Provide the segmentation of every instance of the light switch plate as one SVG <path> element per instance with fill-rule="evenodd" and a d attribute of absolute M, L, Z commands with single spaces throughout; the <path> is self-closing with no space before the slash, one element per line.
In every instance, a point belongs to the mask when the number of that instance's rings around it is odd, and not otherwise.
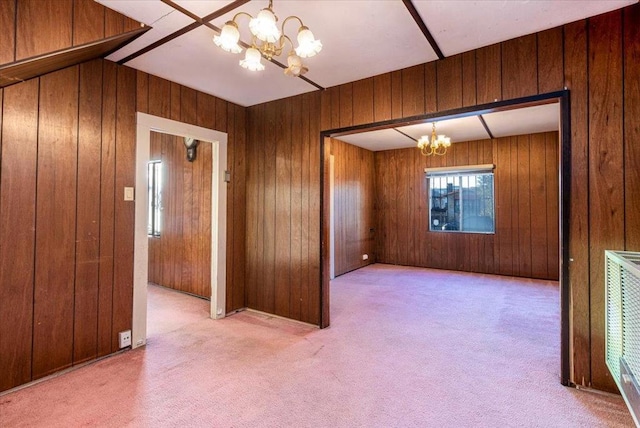
<path fill-rule="evenodd" d="M 124 190 L 124 201 L 134 201 L 134 188 L 132 187 L 125 187 Z"/>

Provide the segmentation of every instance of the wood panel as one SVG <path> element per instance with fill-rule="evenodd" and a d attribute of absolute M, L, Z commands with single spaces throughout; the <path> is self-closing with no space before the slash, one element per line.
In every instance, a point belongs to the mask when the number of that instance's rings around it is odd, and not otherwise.
<path fill-rule="evenodd" d="M 477 100 L 478 104 L 488 103 L 502 100 L 502 57 L 500 44 L 495 44 L 475 50 L 476 58 Z"/>
<path fill-rule="evenodd" d="M 367 124 L 373 122 L 374 118 L 373 98 L 374 82 L 373 78 L 365 79 L 353 83 L 353 125 Z"/>
<path fill-rule="evenodd" d="M 626 90 L 626 85 L 633 89 L 637 33 L 632 25 L 622 25 L 621 15 L 630 22 L 637 16 L 638 4 L 610 13 L 619 17 L 606 34 L 590 38 L 595 29 L 587 30 L 587 20 L 486 47 L 462 55 L 462 77 L 451 82 L 454 88 L 461 86 L 461 106 L 473 106 L 472 94 L 475 83 L 475 103 L 482 104 L 514 97 L 548 92 L 567 86 L 571 91 L 572 174 L 570 249 L 572 260 L 570 270 L 573 340 L 573 380 L 593 387 L 611 389 L 599 379 L 591 381 L 592 366 L 606 371 L 604 361 L 599 354 L 592 360 L 590 340 L 600 333 L 590 327 L 591 320 L 602 322 L 602 313 L 589 313 L 596 307 L 597 301 L 589 302 L 590 288 L 597 279 L 590 274 L 589 243 L 600 239 L 602 232 L 591 235 L 605 221 L 603 215 L 594 217 L 595 206 L 589 205 L 592 184 L 601 178 L 597 175 L 589 175 L 589 153 L 596 142 L 589 140 L 590 119 L 604 115 L 596 112 L 603 101 L 609 103 L 607 109 L 630 109 L 631 113 L 612 120 L 631 120 L 639 96 L 635 90 Z M 615 146 L 614 152 L 624 153 L 608 166 L 617 168 L 616 177 L 625 194 L 617 193 L 607 198 L 618 208 L 624 207 L 623 222 L 626 241 L 630 240 L 631 226 L 637 224 L 633 200 L 627 197 L 637 186 L 633 173 L 637 156 L 632 144 L 636 129 L 626 123 L 621 134 L 615 125 L 610 135 L 608 128 L 598 118 L 596 134 Z M 403 106 L 409 101 L 403 99 L 403 87 L 413 84 L 404 80 L 408 72 L 400 70 L 374 77 L 373 103 L 374 121 L 403 117 Z M 343 115 L 342 106 L 369 105 L 371 100 L 346 100 L 342 86 L 336 86 L 319 95 L 322 105 L 316 117 L 303 101 L 303 126 L 325 129 L 339 128 L 340 122 L 354 115 Z M 474 244 L 485 250 L 477 263 L 485 272 L 500 269 L 508 271 L 503 254 L 512 254 L 511 265 L 520 267 L 522 261 L 514 246 L 521 238 L 514 232 L 509 242 L 498 238 Z M 621 57 L 629 78 L 617 78 L 618 85 L 624 84 L 624 99 L 617 88 L 613 93 L 608 82 L 610 74 L 586 63 L 591 54 L 596 56 L 590 61 L 603 64 L 609 48 L 601 41 L 614 32 L 614 39 L 626 38 L 621 49 L 615 50 L 614 70 Z M 424 63 L 424 114 L 443 108 L 435 104 L 438 99 L 448 102 L 441 93 L 438 97 L 441 62 Z M 313 217 L 320 211 L 311 211 L 320 187 L 315 181 L 313 158 L 310 158 L 310 193 L 303 193 L 303 220 Z M 482 151 L 498 158 L 509 156 L 509 170 L 517 171 L 517 155 L 512 159 L 512 153 L 497 142 L 484 142 Z M 310 252 L 313 245 L 305 221 L 301 220 L 303 233 L 302 242 L 303 252 L 309 256 L 301 260 L 301 269 L 308 269 L 315 261 Z M 265 125 L 258 112 L 272 108 L 273 102 L 249 110 L 249 128 L 251 132 Z M 262 174 L 257 173 L 247 184 L 247 191 L 262 194 L 266 189 Z M 557 247 L 547 244 L 547 272 L 557 274 Z M 260 138 L 248 142 L 248 150 L 252 153 L 274 140 Z M 545 174 L 549 174 L 548 166 L 557 161 L 558 152 L 546 149 Z M 265 265 L 248 263 L 246 275 L 258 277 Z M 248 221 L 264 225 L 264 211 L 258 210 L 248 215 Z M 547 210 L 547 242 L 553 234 L 549 225 L 557 225 L 556 219 Z M 387 246 L 394 239 L 378 229 L 377 238 Z M 396 161 L 391 154 L 375 154 L 396 168 Z M 427 249 L 437 248 L 444 243 L 435 238 L 425 243 Z M 260 292 L 257 280 L 247 279 L 251 292 Z M 250 162 L 263 169 L 275 168 L 275 163 L 260 165 L 257 157 Z M 509 188 L 506 197 L 517 203 L 517 192 Z M 519 213 L 509 216 L 509 223 L 519 224 Z M 542 164 L 533 162 L 528 166 L 538 173 Z M 540 227 L 543 219 L 531 218 L 532 225 Z M 376 179 L 387 172 L 376 167 Z M 546 181 L 546 189 L 558 186 L 551 181 Z M 263 244 L 264 235 L 256 237 L 257 245 Z M 547 207 L 552 206 L 552 197 L 547 193 Z M 386 251 L 378 244 L 377 255 L 382 255 Z M 588 102 L 587 90 L 597 102 Z M 311 147 L 303 140 L 303 151 Z M 542 262 L 542 256 L 536 253 L 535 260 Z M 377 201 L 379 212 L 386 208 Z M 432 260 L 432 264 L 440 266 L 440 260 Z M 309 320 L 307 316 L 301 312 L 300 319 Z M 390 221 L 385 217 L 378 227 Z M 256 136 L 265 137 L 264 132 L 256 132 Z M 596 78 L 595 85 L 590 84 L 591 78 Z M 309 271 L 310 280 L 316 280 Z M 470 149 L 469 160 L 474 155 Z M 262 257 L 261 263 L 269 261 Z M 390 254 L 387 260 L 397 255 Z"/>
<path fill-rule="evenodd" d="M 72 46 L 73 18 L 73 0 L 61 0 L 53 2 L 44 2 L 37 0 L 22 0 L 17 2 L 16 27 L 16 60 L 28 58 Z M 43 34 L 47 37 L 37 37 Z"/>
<path fill-rule="evenodd" d="M 337 276 L 375 262 L 375 244 L 374 237 L 370 230 L 375 228 L 375 215 L 373 202 L 375 198 L 374 173 L 374 152 L 351 145 L 339 140 L 331 139 L 331 153 L 334 157 L 334 209 L 335 275 Z M 369 260 L 362 260 L 362 254 L 368 254 Z"/>
<path fill-rule="evenodd" d="M 461 55 L 456 55 L 437 62 L 437 105 L 438 111 L 443 111 L 462 107 L 463 103 L 462 84 L 462 60 Z"/>
<path fill-rule="evenodd" d="M 113 292 L 115 209 L 115 168 L 116 110 L 117 68 L 115 64 L 105 61 L 103 65 L 102 96 L 102 131 L 101 164 L 100 211 L 100 255 L 99 278 L 98 317 L 97 339 L 98 343 L 98 356 L 108 355 L 112 352 L 113 320 Z"/>
<path fill-rule="evenodd" d="M 2 99 L 3 103 L 1 127 L 0 166 L 0 256 L 0 365 L 4 368 L 0 374 L 0 391 L 15 387 L 31 380 L 34 263 L 35 233 L 35 197 L 37 164 L 38 94 L 39 80 L 35 79 L 4 89 Z"/>
<path fill-rule="evenodd" d="M 401 74 L 402 80 L 402 117 L 408 117 L 424 113 L 425 98 L 424 77 L 424 65 L 420 64 L 409 68 L 403 69 Z"/>
<path fill-rule="evenodd" d="M 570 220 L 570 246 L 569 250 L 571 259 L 570 272 L 571 296 L 573 304 L 572 318 L 573 332 L 573 347 L 575 355 L 582 356 L 573 360 L 573 379 L 576 384 L 587 386 L 591 384 L 590 338 L 589 267 L 589 211 L 588 207 L 589 189 L 588 162 L 588 77 L 585 71 L 587 67 L 587 36 L 586 21 L 579 21 L 564 27 L 564 43 L 565 85 L 570 89 L 571 117 L 571 158 L 572 170 Z"/>
<path fill-rule="evenodd" d="M 276 313 L 281 314 L 286 317 L 290 317 L 290 297 L 289 293 L 291 286 L 290 261 L 291 257 L 291 171 L 292 167 L 291 148 L 291 135 L 292 101 L 289 99 L 284 101 L 283 112 L 279 117 L 275 125 L 276 138 L 275 157 L 276 155 L 275 200 L 275 285 L 274 296 Z"/>
<path fill-rule="evenodd" d="M 0 0 L 0 26 L 3 30 L 2 38 L 0 36 L 0 64 L 9 63 L 15 61 L 15 27 L 16 23 L 15 21 L 16 5 L 15 0 Z"/>
<path fill-rule="evenodd" d="M 92 0 L 74 0 L 73 11 L 73 45 L 75 46 L 104 38 L 105 36 L 104 30 L 105 10 L 104 6 Z"/>
<path fill-rule="evenodd" d="M 538 63 L 537 70 L 538 80 L 537 84 L 539 93 L 546 93 L 554 91 L 562 90 L 564 86 L 563 77 L 564 58 L 563 57 L 563 38 L 562 27 L 557 27 L 538 33 L 537 34 L 537 59 Z"/>
<path fill-rule="evenodd" d="M 186 151 L 181 137 L 152 132 L 153 158 L 162 161 L 163 182 L 161 232 L 160 237 L 150 237 L 149 262 L 150 281 L 163 286 L 209 299 L 211 295 L 210 277 L 205 273 L 211 269 L 211 256 L 206 247 L 210 245 L 211 225 L 211 143 L 201 142 L 197 149 L 196 159 L 190 163 L 186 158 Z"/>
<path fill-rule="evenodd" d="M 624 168 L 625 174 L 624 178 L 625 188 L 625 250 L 640 251 L 640 212 L 636 198 L 630 195 L 640 195 L 640 147 L 637 143 L 640 139 L 640 124 L 637 119 L 640 115 L 640 97 L 625 95 L 624 100 Z M 640 28 L 637 24 L 640 20 L 640 7 L 625 9 L 623 14 L 624 42 L 624 94 L 640 94 L 640 38 Z"/>
<path fill-rule="evenodd" d="M 33 378 L 37 379 L 72 365 L 73 357 L 74 284 L 76 212 L 77 137 L 78 103 L 78 67 L 76 66 L 41 77 L 40 82 L 38 137 L 38 162 L 36 202 L 36 228 L 34 303 L 33 350 Z"/>
<path fill-rule="evenodd" d="M 502 43 L 502 95 L 504 99 L 510 99 L 538 94 L 537 44 L 536 34 L 532 34 L 507 41 Z"/>
<path fill-rule="evenodd" d="M 74 363 L 83 362 L 97 357 L 97 340 L 100 249 L 100 210 L 101 158 L 102 80 L 102 61 L 94 61 L 80 65 L 79 88 L 78 149 L 77 190 L 78 197 L 76 203 L 75 292 L 74 298 L 73 359 Z"/>
<path fill-rule="evenodd" d="M 557 218 L 558 203 L 557 162 L 558 134 L 554 132 L 498 139 L 496 155 L 494 159 L 491 140 L 456 143 L 444 158 L 426 158 L 413 149 L 390 150 L 375 153 L 376 188 L 378 208 L 377 261 L 387 263 L 549 279 L 558 279 L 558 269 L 548 271 L 548 247 L 558 248 L 558 231 L 556 225 L 548 224 L 547 218 Z M 496 235 L 453 234 L 428 231 L 427 190 L 423 172 L 424 167 L 440 166 L 444 161 L 448 167 L 481 163 L 495 163 L 495 171 Z M 438 257 L 414 258 L 410 253 L 443 255 Z M 555 217 L 546 213 L 555 210 Z M 425 203 L 415 203 L 422 198 Z M 494 258 L 499 264 L 493 265 Z M 553 167 L 545 168 L 550 163 Z"/>
<path fill-rule="evenodd" d="M 622 102 L 623 96 L 621 12 L 602 15 L 589 19 L 589 75 L 589 204 L 590 222 L 589 227 L 591 296 L 590 300 L 591 312 L 591 351 L 592 365 L 591 370 L 592 382 L 614 391 L 615 385 L 607 367 L 599 362 L 605 360 L 604 338 L 605 334 L 604 249 L 624 249 L 625 232 L 624 227 L 624 173 L 622 168 L 624 164 L 623 141 L 623 119 Z M 602 132 L 603 128 L 607 129 L 605 136 Z"/>

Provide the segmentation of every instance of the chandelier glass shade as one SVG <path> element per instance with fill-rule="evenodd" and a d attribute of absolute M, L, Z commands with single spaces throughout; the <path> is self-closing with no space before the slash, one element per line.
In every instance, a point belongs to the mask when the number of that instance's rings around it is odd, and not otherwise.
<path fill-rule="evenodd" d="M 451 146 L 451 142 L 450 138 L 442 134 L 436 136 L 436 124 L 434 121 L 432 128 L 432 132 L 430 138 L 426 134 L 418 139 L 417 145 L 421 152 L 424 156 L 439 155 L 444 155 L 449 147 Z"/>
<path fill-rule="evenodd" d="M 242 52 L 244 46 L 248 46 L 244 59 L 239 61 L 241 67 L 254 71 L 264 70 L 264 66 L 261 61 L 262 56 L 270 61 L 274 56 L 281 55 L 287 43 L 291 46 L 287 58 L 288 67 L 284 70 L 285 74 L 297 77 L 307 72 L 309 68 L 302 63 L 302 58 L 309 58 L 314 56 L 322 50 L 322 43 L 314 37 L 313 33 L 305 26 L 300 18 L 294 15 L 285 18 L 280 28 L 278 25 L 278 19 L 273 11 L 272 0 L 269 0 L 269 6 L 261 10 L 255 17 L 245 12 L 240 12 L 235 15 L 232 20 L 225 23 L 219 35 L 214 36 L 213 41 L 217 46 L 226 51 L 236 54 Z M 240 41 L 240 32 L 236 20 L 241 16 L 248 16 L 250 20 L 248 25 L 252 36 L 251 45 L 245 44 Z M 296 39 L 299 46 L 294 46 L 293 42 L 284 32 L 286 23 L 292 20 L 297 20 L 300 24 Z"/>

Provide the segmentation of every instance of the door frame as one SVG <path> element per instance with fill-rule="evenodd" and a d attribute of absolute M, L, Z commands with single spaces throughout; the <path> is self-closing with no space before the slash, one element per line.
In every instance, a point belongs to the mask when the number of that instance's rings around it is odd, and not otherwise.
<path fill-rule="evenodd" d="M 320 328 L 328 327 L 330 323 L 330 250 L 329 224 L 331 213 L 328 198 L 330 194 L 329 184 L 330 168 L 329 164 L 330 154 L 330 138 L 364 131 L 408 125 L 420 122 L 450 119 L 554 102 L 560 102 L 559 132 L 560 142 L 558 150 L 559 190 L 559 241 L 560 267 L 559 278 L 561 317 L 560 382 L 566 386 L 571 385 L 572 359 L 571 324 L 570 318 L 571 310 L 571 286 L 569 278 L 569 269 L 570 259 L 569 254 L 571 167 L 570 91 L 566 88 L 563 90 L 537 95 L 495 102 L 409 117 L 322 131 L 320 135 L 320 216 L 320 270 Z"/>
<path fill-rule="evenodd" d="M 132 339 L 132 349 L 146 344 L 148 264 L 148 237 L 147 233 L 148 215 L 148 172 L 147 165 L 150 159 L 150 147 L 151 131 L 183 137 L 190 137 L 212 144 L 211 253 L 211 296 L 210 317 L 214 319 L 224 318 L 226 311 L 226 259 L 227 187 L 225 179 L 225 173 L 227 169 L 227 134 L 222 132 L 142 113 L 137 111 L 136 162 L 136 176 L 135 185 L 137 190 L 135 197 L 134 258 Z"/>

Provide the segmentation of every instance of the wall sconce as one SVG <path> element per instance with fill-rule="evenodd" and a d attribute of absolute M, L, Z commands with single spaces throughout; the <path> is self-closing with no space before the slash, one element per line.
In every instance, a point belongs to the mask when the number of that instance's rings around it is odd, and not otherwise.
<path fill-rule="evenodd" d="M 187 152 L 187 159 L 189 162 L 193 162 L 196 158 L 196 151 L 198 144 L 199 146 L 199 141 L 193 138 L 188 137 L 184 137 L 184 142 Z"/>

